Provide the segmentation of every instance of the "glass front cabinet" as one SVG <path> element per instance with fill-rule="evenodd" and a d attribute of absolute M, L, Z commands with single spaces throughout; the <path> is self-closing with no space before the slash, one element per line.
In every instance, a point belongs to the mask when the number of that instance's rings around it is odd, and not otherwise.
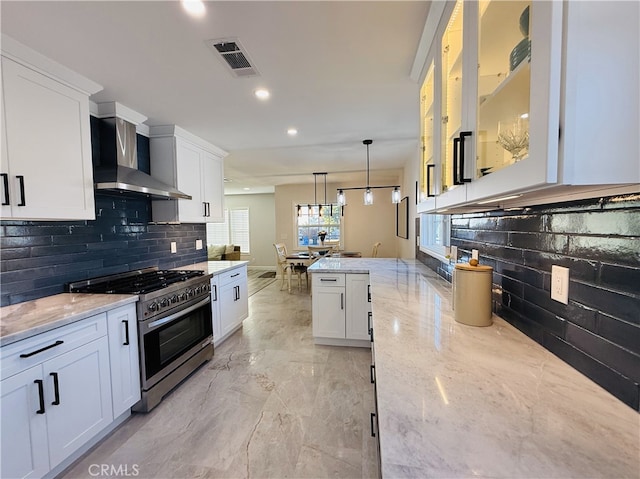
<path fill-rule="evenodd" d="M 505 197 L 544 190 L 557 185 L 595 185 L 599 171 L 603 169 L 602 158 L 590 157 L 586 153 L 602 147 L 616 133 L 599 118 L 572 120 L 585 111 L 585 102 L 598 103 L 591 96 L 594 90 L 613 98 L 612 105 L 601 110 L 599 114 L 608 114 L 625 95 L 635 95 L 635 105 L 626 107 L 634 111 L 623 114 L 633 128 L 638 126 L 637 114 L 638 94 L 632 78 L 624 81 L 623 93 L 611 82 L 607 91 L 594 84 L 586 84 L 576 62 L 585 55 L 578 46 L 593 35 L 593 22 L 603 17 L 608 7 L 601 2 L 568 2 L 491 0 L 469 1 L 433 2 L 425 30 L 426 36 L 430 23 L 435 29 L 421 52 L 429 51 L 420 62 L 417 54 L 412 74 L 420 83 L 421 141 L 422 151 L 418 212 L 476 211 L 491 209 L 505 201 Z M 622 47 L 638 56 L 637 38 L 630 33 L 619 33 L 619 22 L 630 23 L 637 18 L 638 7 L 616 2 L 624 10 L 620 14 L 631 19 L 604 20 L 596 29 L 595 38 L 612 48 L 621 41 L 627 41 Z M 629 141 L 621 147 L 619 142 L 610 153 L 625 155 L 623 159 L 616 155 L 622 169 L 605 182 L 619 184 L 640 180 L 637 142 Z M 581 60 L 581 69 L 610 54 L 602 46 L 590 61 Z M 600 134 L 587 137 L 592 146 L 585 146 L 584 129 L 598 127 Z M 612 79 L 612 72 L 592 71 L 593 75 Z M 630 68 L 620 63 L 614 69 Z M 577 149 L 586 154 L 576 157 Z M 416 65 L 422 65 L 417 76 Z"/>

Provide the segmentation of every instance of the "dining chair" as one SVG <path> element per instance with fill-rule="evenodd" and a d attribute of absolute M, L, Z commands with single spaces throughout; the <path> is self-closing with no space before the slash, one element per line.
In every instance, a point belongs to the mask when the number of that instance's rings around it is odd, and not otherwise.
<path fill-rule="evenodd" d="M 282 271 L 283 279 L 281 290 L 284 288 L 285 280 L 285 276 L 289 274 L 289 292 L 290 290 L 290 275 L 295 273 L 298 278 L 298 289 L 301 290 L 302 275 L 304 272 L 307 290 L 309 288 L 309 284 L 307 266 L 300 264 L 296 264 L 287 259 L 287 251 L 285 243 L 278 243 L 273 245 L 275 247 L 278 259 L 278 264 Z"/>
<path fill-rule="evenodd" d="M 376 258 L 378 253 L 378 249 L 381 244 L 381 242 L 375 242 L 373 246 L 371 258 Z"/>
<path fill-rule="evenodd" d="M 287 254 L 286 245 L 283 243 L 274 243 L 273 245 L 276 251 L 278 265 L 281 270 L 282 278 L 282 284 L 280 290 L 284 289 L 286 276 L 291 273 L 292 264 L 288 262 L 286 258 Z"/>

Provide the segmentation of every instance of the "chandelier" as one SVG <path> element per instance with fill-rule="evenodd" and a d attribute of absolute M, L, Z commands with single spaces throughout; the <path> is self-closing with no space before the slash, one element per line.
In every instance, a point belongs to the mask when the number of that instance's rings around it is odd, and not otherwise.
<path fill-rule="evenodd" d="M 338 188 L 337 201 L 338 205 L 342 206 L 346 205 L 346 197 L 344 191 L 351 190 L 364 190 L 364 205 L 373 205 L 373 192 L 370 190 L 377 189 L 382 189 L 393 188 L 391 199 L 392 199 L 392 203 L 400 203 L 401 198 L 400 185 L 375 186 L 371 186 L 369 179 L 370 173 L 369 162 L 369 147 L 374 141 L 370 139 L 366 139 L 362 141 L 366 148 L 366 186 L 360 187 Z"/>
<path fill-rule="evenodd" d="M 326 179 L 328 172 L 314 172 L 314 204 L 306 204 L 310 215 L 315 207 L 319 208 L 318 209 L 318 217 L 323 217 L 323 209 L 329 207 L 329 215 L 332 216 L 333 214 L 333 204 L 327 203 Z M 324 182 L 324 203 L 318 203 L 317 196 L 317 176 L 323 176 Z M 298 204 L 297 207 L 297 213 L 299 217 L 301 214 L 301 210 L 304 205 Z"/>

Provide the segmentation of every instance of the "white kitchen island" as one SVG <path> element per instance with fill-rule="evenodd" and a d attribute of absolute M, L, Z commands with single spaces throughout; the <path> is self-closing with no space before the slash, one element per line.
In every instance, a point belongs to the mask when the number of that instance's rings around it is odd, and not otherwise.
<path fill-rule="evenodd" d="M 589 379 L 500 318 L 494 315 L 493 325 L 488 327 L 467 326 L 454 321 L 451 306 L 451 286 L 416 260 L 385 259 L 325 258 L 310 267 L 311 273 L 370 273 L 377 411 L 382 477 L 586 478 L 638 477 L 640 473 L 640 415 Z"/>

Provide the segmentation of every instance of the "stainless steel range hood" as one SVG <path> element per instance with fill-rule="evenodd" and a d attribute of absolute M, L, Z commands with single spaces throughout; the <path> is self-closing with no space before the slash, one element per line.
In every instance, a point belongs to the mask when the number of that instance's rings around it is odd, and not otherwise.
<path fill-rule="evenodd" d="M 159 181 L 142 171 L 138 170 L 136 125 L 118 117 L 111 118 L 102 118 L 99 123 L 100 149 L 100 157 L 99 164 L 94 167 L 94 181 L 96 190 L 103 190 L 139 193 L 151 196 L 155 199 L 193 199 L 190 195 L 184 193 L 171 186 Z"/>

